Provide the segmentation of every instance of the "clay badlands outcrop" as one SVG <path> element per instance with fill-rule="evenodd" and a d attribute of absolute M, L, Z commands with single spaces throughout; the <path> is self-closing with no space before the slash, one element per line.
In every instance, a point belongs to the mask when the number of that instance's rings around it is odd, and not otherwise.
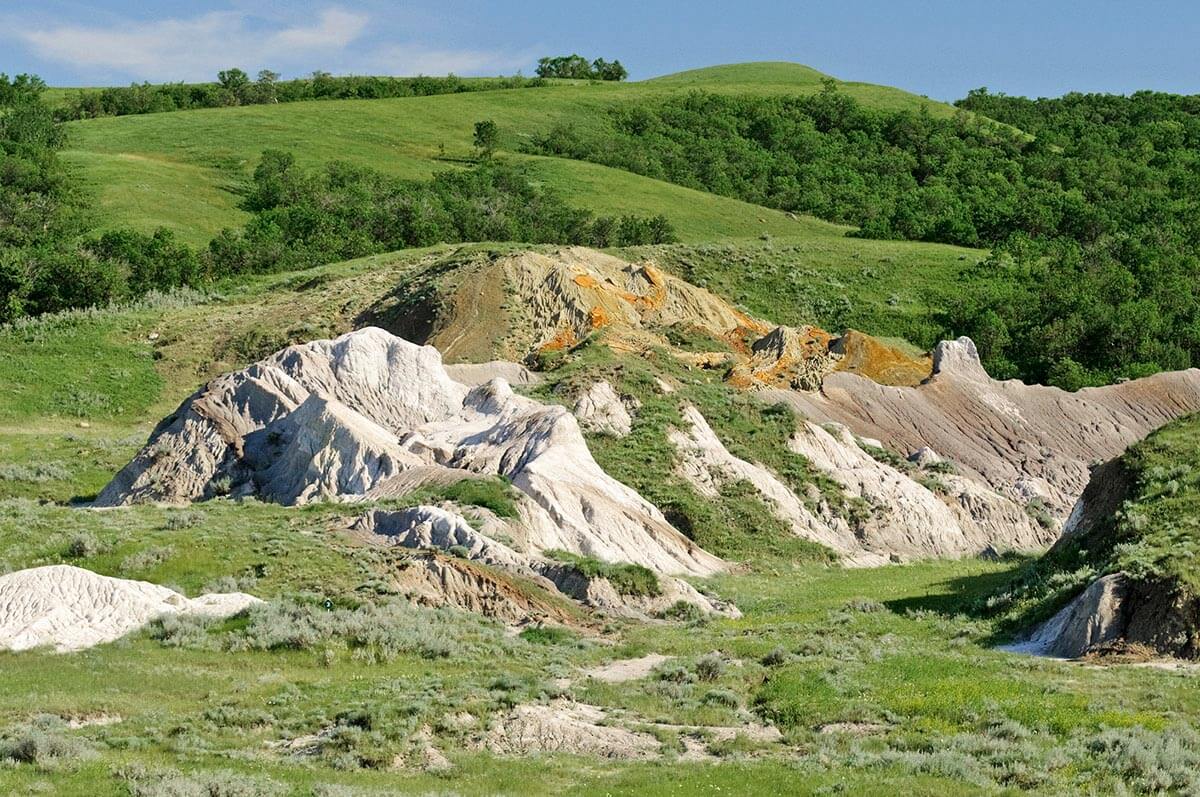
<path fill-rule="evenodd" d="M 783 328 L 749 316 L 718 297 L 655 268 L 576 247 L 547 254 L 524 252 L 434 271 L 430 282 L 405 289 L 433 299 L 425 309 L 396 305 L 425 320 L 424 347 L 369 327 L 333 340 L 296 345 L 206 385 L 159 425 L 144 448 L 98 497 L 100 506 L 146 501 L 189 502 L 226 494 L 297 504 L 318 500 L 356 501 L 405 496 L 421 486 L 502 475 L 518 490 L 518 518 L 501 522 L 457 516 L 472 534 L 473 557 L 556 583 L 543 557 L 550 549 L 644 566 L 664 575 L 708 576 L 725 565 L 674 529 L 656 507 L 603 472 L 591 456 L 581 430 L 621 437 L 636 425 L 638 402 L 601 379 L 566 397 L 576 413 L 515 394 L 509 383 L 532 384 L 538 375 L 509 361 L 443 366 L 442 357 L 533 359 L 564 352 L 589 336 L 626 353 L 664 352 L 697 369 L 717 369 L 730 385 L 791 405 L 803 415 L 789 446 L 869 510 L 851 522 L 817 490 L 793 490 L 766 467 L 728 452 L 701 413 L 677 395 L 682 423 L 666 433 L 675 450 L 677 472 L 702 494 L 716 496 L 726 481 L 748 481 L 793 532 L 834 549 L 849 565 L 1044 547 L 1052 543 L 1096 460 L 1108 459 L 1161 423 L 1200 407 L 1200 371 L 1180 372 L 1077 393 L 989 379 L 968 339 L 941 343 L 931 358 L 912 357 L 857 331 L 834 336 L 815 327 Z M 431 542 L 392 518 L 384 535 L 393 541 Z M 672 344 L 680 335 L 693 341 L 687 348 Z M 697 351 L 708 342 L 722 351 Z"/>
<path fill-rule="evenodd" d="M 505 476 L 524 497 L 519 503 L 525 546 L 534 551 L 558 549 L 608 560 L 638 563 L 664 573 L 706 575 L 721 569 L 721 561 L 694 546 L 665 520 L 657 508 L 603 472 L 591 456 L 575 419 L 565 408 L 521 397 L 500 377 L 472 389 L 450 378 L 436 349 L 416 345 L 369 327 L 337 338 L 293 346 L 244 369 L 218 378 L 192 396 L 153 432 L 147 445 L 98 496 L 97 506 L 111 506 L 144 501 L 183 503 L 223 494 L 252 495 L 288 505 L 319 500 L 357 500 L 401 495 L 424 485 L 483 475 Z"/>
<path fill-rule="evenodd" d="M 380 528 L 379 534 L 409 547 L 453 547 L 470 536 L 469 552 L 484 562 L 532 576 L 585 603 L 621 613 L 637 603 L 606 596 L 601 579 L 578 585 L 540 556 L 545 551 L 560 550 L 605 561 L 641 565 L 661 574 L 661 594 L 712 611 L 727 611 L 670 575 L 710 575 L 724 566 L 673 528 L 654 505 L 607 475 L 593 460 L 576 420 L 564 407 L 545 404 L 517 395 L 499 376 L 472 388 L 451 378 L 435 348 L 413 344 L 372 327 L 339 337 L 291 347 L 244 369 L 218 378 L 192 396 L 156 428 L 146 446 L 97 497 L 97 506 L 113 506 L 146 501 L 184 503 L 221 495 L 252 496 L 291 505 L 320 500 L 351 502 L 402 496 L 418 488 L 485 476 L 505 477 L 517 493 L 518 519 L 493 522 L 512 545 L 494 541 L 464 518 L 433 507 L 372 519 L 360 528 Z M 666 606 L 645 605 L 646 612 Z"/>
<path fill-rule="evenodd" d="M 437 299 L 396 309 L 394 295 L 360 316 L 364 319 L 392 319 L 398 332 L 436 347 L 448 361 L 489 359 L 498 356 L 517 361 L 568 350 L 586 339 L 597 338 L 616 351 L 639 352 L 658 347 L 695 366 L 727 370 L 730 382 L 740 387 L 815 387 L 826 373 L 843 369 L 889 384 L 915 385 L 931 373 L 929 357 L 911 357 L 877 339 L 852 330 L 841 337 L 812 326 L 784 328 L 741 311 L 717 295 L 659 269 L 653 262 L 634 263 L 586 248 L 574 247 L 548 252 L 522 252 L 459 265 L 451 278 L 412 285 L 411 293 Z M 684 350 L 670 344 L 671 332 L 697 333 L 712 345 L 712 351 Z"/>
<path fill-rule="evenodd" d="M 825 377 L 818 392 L 776 391 L 771 394 L 814 420 L 843 424 L 859 436 L 876 440 L 889 450 L 905 453 L 927 448 L 953 461 L 958 472 L 1024 506 L 1034 502 L 1062 521 L 1088 483 L 1090 466 L 1111 459 L 1164 423 L 1200 409 L 1200 369 L 1165 373 L 1114 385 L 1070 393 L 1057 388 L 991 379 L 983 368 L 974 344 L 967 337 L 940 343 L 934 351 L 932 377 L 916 387 L 890 387 L 850 373 L 831 373 Z"/>
<path fill-rule="evenodd" d="M 53 565 L 18 571 L 0 576 L 0 650 L 19 651 L 45 647 L 61 652 L 81 650 L 120 638 L 142 627 L 155 618 L 166 615 L 194 615 L 212 617 L 229 617 L 257 603 L 258 599 L 242 593 L 210 594 L 191 599 L 171 589 L 145 582 L 106 577 L 81 568 L 64 565 Z"/>
<path fill-rule="evenodd" d="M 719 297 L 657 268 L 652 262 L 636 263 L 578 247 L 548 252 L 520 252 L 462 265 L 453 280 L 421 286 L 438 299 L 416 315 L 431 318 L 425 338 L 452 359 L 502 356 L 517 360 L 562 351 L 592 337 L 621 352 L 666 351 L 693 367 L 720 370 L 730 385 L 789 403 L 817 426 L 849 429 L 855 439 L 874 443 L 903 458 L 925 449 L 949 462 L 958 477 L 939 477 L 958 525 L 985 527 L 963 529 L 962 540 L 996 540 L 1004 548 L 1048 545 L 1087 482 L 1089 465 L 1110 458 L 1164 422 L 1200 408 L 1200 370 L 1183 371 L 1075 393 L 1047 387 L 992 380 L 983 369 L 972 343 L 966 339 L 941 343 L 931 357 L 913 356 L 854 329 L 838 336 L 814 326 L 787 327 L 747 314 Z M 581 419 L 620 435 L 629 407 L 618 407 L 601 387 L 598 394 L 579 396 Z M 975 542 L 921 546 L 915 540 L 905 550 L 930 556 L 972 551 Z M 674 332 L 698 333 L 690 347 L 673 346 Z M 1053 526 L 1048 532 L 1030 528 L 1027 509 Z M 1011 520 L 1016 526 L 1007 545 L 998 528 Z M 892 499 L 886 491 L 876 497 L 890 506 Z M 834 459 L 859 456 L 851 449 Z M 942 523 L 931 514 L 920 522 Z M 699 351 L 708 340 L 714 350 Z"/>

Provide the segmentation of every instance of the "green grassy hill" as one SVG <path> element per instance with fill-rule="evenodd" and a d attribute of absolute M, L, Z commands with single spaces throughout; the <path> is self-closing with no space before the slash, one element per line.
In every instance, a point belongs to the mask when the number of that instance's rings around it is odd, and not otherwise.
<path fill-rule="evenodd" d="M 340 158 L 408 178 L 424 178 L 436 171 L 461 166 L 470 159 L 473 122 L 491 118 L 501 127 L 503 149 L 515 150 L 527 136 L 563 122 L 583 127 L 594 123 L 610 105 L 643 97 L 688 90 L 809 93 L 820 89 L 823 74 L 797 64 L 759 63 L 696 70 L 637 83 L 587 83 L 556 81 L 546 87 L 379 100 L 320 101 L 103 118 L 70 123 L 67 159 L 97 194 L 99 222 L 106 227 L 128 226 L 146 232 L 163 225 L 191 243 L 202 244 L 223 227 L 239 224 L 246 216 L 238 207 L 238 188 L 265 148 L 290 149 L 305 166 Z M 600 213 L 665 213 L 686 242 L 773 236 L 797 239 L 840 238 L 846 229 L 811 219 L 792 219 L 782 213 L 590 164 L 507 153 L 503 156 L 527 161 L 537 177 L 561 191 L 569 201 Z M 928 106 L 936 113 L 952 113 L 954 109 L 893 88 L 846 83 L 841 88 L 865 104 L 891 108 Z"/>
<path fill-rule="evenodd" d="M 146 233 L 165 226 L 191 244 L 202 246 L 222 228 L 241 225 L 249 215 L 239 208 L 246 180 L 266 147 L 292 151 L 302 166 L 312 167 L 337 158 L 411 179 L 471 165 L 473 122 L 493 118 L 502 130 L 502 158 L 519 161 L 572 204 L 602 214 L 665 214 L 683 242 L 699 248 L 667 254 L 670 263 L 696 278 L 708 280 L 755 312 L 778 320 L 864 327 L 885 335 L 902 335 L 930 346 L 927 317 L 954 293 L 963 266 L 983 256 L 977 251 L 935 244 L 846 238 L 847 227 L 774 210 L 583 161 L 517 154 L 524 137 L 559 123 L 593 125 L 610 105 L 642 96 L 696 89 L 745 92 L 819 91 L 822 73 L 794 64 L 763 63 L 710 68 L 629 84 L 558 81 L 546 87 L 379 100 L 317 101 L 102 118 L 70 123 L 67 160 L 96 195 L 96 217 L 103 228 L 129 227 Z M 866 103 L 925 102 L 916 96 L 878 86 L 861 91 L 848 83 L 845 89 Z"/>
<path fill-rule="evenodd" d="M 825 80 L 834 79 L 839 90 L 865 105 L 887 110 L 918 110 L 925 106 L 934 116 L 951 116 L 957 111 L 953 106 L 893 87 L 862 82 L 843 81 L 802 64 L 787 62 L 747 62 L 694 69 L 650 79 L 637 85 L 658 88 L 666 87 L 732 93 L 772 93 L 805 94 L 819 92 Z"/>
<path fill-rule="evenodd" d="M 260 649 L 245 618 L 173 632 L 165 626 L 74 656 L 0 653 L 0 793 L 118 794 L 193 793 L 362 796 L 405 791 L 462 793 L 771 793 L 782 781 L 798 792 L 927 794 L 1187 791 L 1200 768 L 1200 691 L 1173 671 L 1078 667 L 1015 657 L 989 648 L 1003 621 L 963 615 L 1017 575 L 1014 562 L 946 561 L 846 571 L 775 551 L 749 568 L 700 584 L 740 606 L 742 619 L 646 624 L 618 621 L 601 632 L 511 636 L 470 614 L 413 610 L 380 630 L 397 653 L 371 660 L 343 636 Z M 99 490 L 143 443 L 150 428 L 202 382 L 292 342 L 334 335 L 362 322 L 362 311 L 412 285 L 415 274 L 521 244 L 470 244 L 390 253 L 288 273 L 249 275 L 202 293 L 185 290 L 124 306 L 49 315 L 0 328 L 0 572 L 57 562 L 198 591 L 235 585 L 281 605 L 298 598 L 350 606 L 390 598 L 378 592 L 401 564 L 366 551 L 343 531 L 353 513 L 333 504 L 297 509 L 221 498 L 187 507 L 144 506 L 100 512 L 65 505 Z M 91 120 L 72 124 L 69 159 L 98 194 L 100 219 L 109 226 L 170 227 L 194 244 L 243 219 L 239 194 L 264 147 L 289 149 L 308 167 L 337 157 L 410 178 L 467 165 L 474 121 L 492 117 L 503 129 L 504 158 L 518 159 L 573 203 L 597 212 L 665 213 L 683 242 L 630 251 L 782 324 L 846 325 L 917 339 L 954 294 L 986 287 L 959 278 L 983 253 L 947 246 L 845 237 L 846 228 L 684 188 L 589 163 L 513 154 L 523 136 L 562 119 L 586 125 L 610 104 L 650 91 L 816 91 L 822 75 L 794 64 L 748 64 L 691 72 L 631 85 L 557 83 L 546 88 L 386 100 L 295 103 Z M 488 723 L 515 705 L 563 696 L 660 722 L 669 752 L 661 762 L 596 761 L 558 753 L 529 760 L 464 749 L 450 718 Z M 593 351 L 564 372 L 641 384 L 644 412 L 663 412 L 670 402 L 652 391 L 650 377 L 668 367 L 679 391 L 758 459 L 783 452 L 782 423 L 702 369 Z M 772 533 L 763 504 L 736 494 L 709 502 L 737 522 L 708 524 L 734 555 L 761 554 Z M 590 438 L 597 459 L 622 477 L 647 479 L 655 429 L 617 442 Z M 620 685 L 584 678 L 582 668 L 649 653 L 676 657 L 649 677 Z M 740 722 L 746 716 L 774 723 L 785 736 L 780 749 L 738 736 L 722 743 L 689 726 Z M 422 772 L 410 737 L 433 727 L 454 769 Z M 923 102 L 898 90 L 843 84 L 863 102 Z M 692 737 L 703 739 L 712 761 L 678 759 Z M 293 753 L 279 742 L 315 738 L 313 753 Z M 71 729 L 55 718 L 118 720 Z"/>

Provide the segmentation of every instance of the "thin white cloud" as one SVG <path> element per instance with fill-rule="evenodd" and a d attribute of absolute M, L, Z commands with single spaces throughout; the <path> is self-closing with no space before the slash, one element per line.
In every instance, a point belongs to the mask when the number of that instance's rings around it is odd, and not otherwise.
<path fill-rule="evenodd" d="M 252 67 L 303 63 L 313 57 L 338 55 L 361 36 L 369 21 L 366 15 L 335 7 L 322 11 L 314 22 L 273 29 L 258 30 L 250 16 L 241 12 L 213 12 L 187 19 L 172 19 L 110 27 L 62 26 L 16 33 L 38 56 L 83 69 L 100 69 L 146 80 L 210 80 L 217 70 L 236 65 Z"/>

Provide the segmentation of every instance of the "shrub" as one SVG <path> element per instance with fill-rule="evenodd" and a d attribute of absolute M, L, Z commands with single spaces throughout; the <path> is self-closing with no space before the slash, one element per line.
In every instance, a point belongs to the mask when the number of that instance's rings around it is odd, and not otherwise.
<path fill-rule="evenodd" d="M 626 102 L 588 125 L 558 124 L 531 139 L 526 148 L 535 153 L 583 159 L 743 200 L 857 226 L 856 237 L 934 241 L 995 249 L 995 255 L 965 268 L 961 283 L 972 288 L 956 292 L 931 321 L 941 328 L 934 339 L 971 335 L 990 374 L 1074 389 L 1200 363 L 1199 293 L 1194 288 L 1200 268 L 1194 245 L 1200 224 L 1192 208 L 1190 181 L 1184 178 L 1200 138 L 1195 101 L 1185 96 L 1143 91 L 1130 96 L 1072 94 L 1055 100 L 1032 100 L 973 91 L 960 105 L 1020 127 L 1033 138 L 977 117 L 936 118 L 924 111 L 871 108 L 842 93 L 831 80 L 820 92 L 806 96 L 752 96 L 698 91 Z"/>
<path fill-rule="evenodd" d="M 119 564 L 120 572 L 128 574 L 135 574 L 144 572 L 160 564 L 170 558 L 175 550 L 169 546 L 157 546 L 140 550 L 125 557 Z"/>
<path fill-rule="evenodd" d="M 161 797 L 165 795 L 172 797 L 274 797 L 288 793 L 288 789 L 274 780 L 261 777 L 249 777 L 226 771 L 202 772 L 186 774 L 174 769 L 149 769 L 140 765 L 130 765 L 114 770 L 114 777 L 125 785 L 130 797 Z"/>
<path fill-rule="evenodd" d="M 1194 793 L 1200 789 L 1200 735 L 1194 729 L 1183 727 L 1166 732 L 1149 730 L 1138 726 L 1127 728 L 1105 730 L 1095 737 L 1085 742 L 1086 754 L 1081 758 L 1092 761 L 1096 767 L 1130 785 L 1139 793 L 1155 794 Z"/>
<path fill-rule="evenodd" d="M 546 552 L 547 556 L 570 566 L 586 578 L 602 578 L 607 580 L 620 595 L 654 597 L 661 594 L 661 586 L 655 573 L 644 566 L 628 563 L 606 563 L 592 557 L 581 556 L 560 550 L 551 550 Z"/>
<path fill-rule="evenodd" d="M 576 635 L 568 629 L 561 626 L 554 626 L 539 625 L 528 627 L 522 630 L 519 636 L 526 641 L 536 644 L 551 645 L 563 644 L 575 641 Z"/>
<path fill-rule="evenodd" d="M 689 623 L 695 623 L 703 621 L 706 617 L 702 609 L 695 604 L 684 600 L 678 600 L 669 607 L 662 610 L 656 614 L 656 618 L 674 620 Z"/>
<path fill-rule="evenodd" d="M 89 533 L 83 533 L 74 537 L 67 546 L 66 555 L 70 558 L 76 559 L 94 556 L 102 550 L 102 546 L 98 539 L 93 535 Z"/>
<path fill-rule="evenodd" d="M 844 606 L 847 611 L 862 613 L 876 613 L 886 611 L 886 607 L 881 603 L 871 599 L 858 597 L 850 599 Z"/>
<path fill-rule="evenodd" d="M 656 675 L 659 680 L 680 684 L 691 683 L 697 679 L 695 674 L 682 664 L 676 663 L 668 663 L 659 666 L 656 670 Z"/>
<path fill-rule="evenodd" d="M 0 464 L 0 481 L 15 481 L 33 483 L 68 480 L 72 477 L 71 471 L 60 462 L 53 461 L 26 465 L 11 463 Z"/>
<path fill-rule="evenodd" d="M 786 663 L 790 658 L 790 654 L 783 647 L 776 647 L 761 658 L 760 662 L 763 666 L 770 667 L 775 667 Z"/>
<path fill-rule="evenodd" d="M 714 652 L 705 655 L 697 660 L 694 668 L 698 679 L 702 681 L 710 682 L 718 680 L 724 673 L 726 668 L 725 662 L 719 653 Z"/>
<path fill-rule="evenodd" d="M 31 764 L 44 768 L 59 766 L 72 766 L 95 755 L 94 749 L 84 740 L 67 735 L 65 725 L 59 717 L 43 715 L 33 719 L 30 723 L 0 732 L 0 761 Z"/>
<path fill-rule="evenodd" d="M 148 635 L 168 646 L 236 651 L 266 650 L 325 651 L 342 645 L 357 659 L 371 663 L 385 662 L 408 654 L 432 660 L 471 654 L 494 655 L 511 647 L 500 628 L 486 619 L 446 609 L 430 609 L 399 600 L 365 603 L 354 608 L 330 607 L 315 599 L 292 599 L 251 607 L 243 616 L 220 624 L 206 618 L 171 616 L 159 617 L 148 626 Z"/>
<path fill-rule="evenodd" d="M 703 700 L 704 704 L 737 709 L 741 704 L 741 697 L 736 693 L 727 689 L 712 689 L 705 693 Z"/>

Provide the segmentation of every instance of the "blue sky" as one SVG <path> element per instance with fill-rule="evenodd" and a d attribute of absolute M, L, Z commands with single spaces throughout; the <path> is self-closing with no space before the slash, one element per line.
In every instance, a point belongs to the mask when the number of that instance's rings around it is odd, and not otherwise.
<path fill-rule="evenodd" d="M 269 0 L 161 1 L 0 0 L 0 72 L 37 72 L 53 85 L 110 85 L 139 80 L 210 80 L 217 70 L 235 64 L 253 73 L 264 66 L 294 77 L 319 68 L 339 74 L 530 74 L 539 55 L 575 52 L 623 60 L 635 79 L 701 66 L 751 60 L 786 60 L 804 63 L 841 78 L 889 84 L 940 99 L 956 99 L 978 85 L 1013 94 L 1053 96 L 1069 90 L 1127 92 L 1143 88 L 1200 94 L 1200 4 L 1184 2 L 1030 2 L 1026 0 L 849 0 L 822 2 L 604 0 L 596 3 L 526 1 L 516 2 L 343 0 L 324 4 Z"/>

